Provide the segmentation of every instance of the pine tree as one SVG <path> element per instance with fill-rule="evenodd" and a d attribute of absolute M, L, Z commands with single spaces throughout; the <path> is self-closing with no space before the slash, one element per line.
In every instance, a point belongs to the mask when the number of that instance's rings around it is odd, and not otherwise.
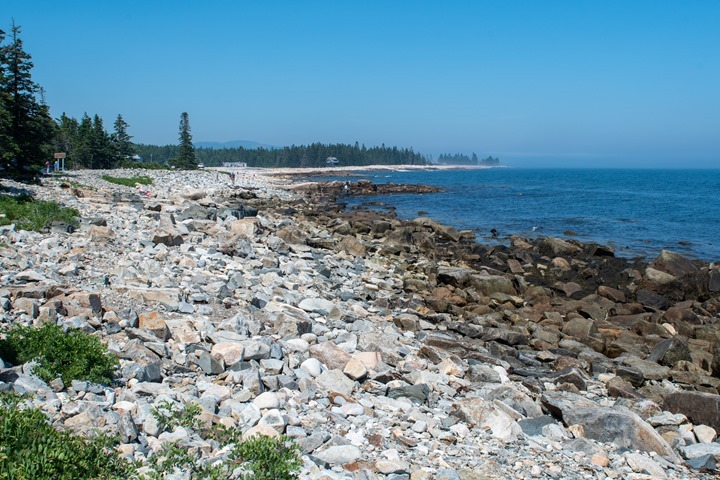
<path fill-rule="evenodd" d="M 91 142 L 93 153 L 93 166 L 90 168 L 110 169 L 116 166 L 118 156 L 109 136 L 104 128 L 102 118 L 95 114 L 93 120 L 91 138 Z"/>
<path fill-rule="evenodd" d="M 0 47 L 0 168 L 6 167 L 9 163 L 17 154 L 17 144 L 15 143 L 11 133 L 12 123 L 12 118 L 9 110 L 10 100 L 10 96 L 7 90 L 8 80 L 5 69 L 7 63 L 5 49 Z M 0 46 L 3 44 L 5 37 L 5 32 L 0 29 Z"/>
<path fill-rule="evenodd" d="M 92 120 L 86 112 L 80 122 L 77 129 L 76 141 L 72 151 L 72 164 L 74 168 L 93 168 L 92 130 L 93 130 Z"/>
<path fill-rule="evenodd" d="M 4 111 L 0 115 L 0 122 L 9 123 L 0 134 L 6 137 L 0 141 L 8 144 L 11 153 L 4 165 L 8 175 L 24 178 L 30 178 L 39 172 L 47 159 L 51 158 L 54 124 L 49 114 L 49 109 L 43 100 L 41 87 L 32 81 L 31 72 L 33 65 L 30 55 L 23 50 L 23 43 L 20 37 L 20 27 L 12 23 L 10 43 L 0 46 L 0 70 L 2 70 L 0 88 L 3 94 Z"/>
<path fill-rule="evenodd" d="M 190 130 L 189 116 L 187 112 L 182 112 L 179 129 L 179 147 L 178 156 L 174 163 L 177 168 L 186 169 L 197 169 L 198 167 L 195 149 L 193 145 Z"/>
<path fill-rule="evenodd" d="M 75 154 L 74 150 L 78 140 L 78 133 L 79 123 L 75 118 L 69 117 L 64 112 L 58 120 L 56 120 L 56 124 L 54 144 L 56 152 L 63 152 L 67 155 L 65 163 L 67 169 L 75 163 L 73 158 Z"/>
<path fill-rule="evenodd" d="M 132 137 L 127 132 L 129 125 L 119 113 L 114 123 L 114 132 L 111 137 L 112 142 L 121 160 L 129 159 L 135 155 L 135 151 L 133 143 L 131 141 Z"/>

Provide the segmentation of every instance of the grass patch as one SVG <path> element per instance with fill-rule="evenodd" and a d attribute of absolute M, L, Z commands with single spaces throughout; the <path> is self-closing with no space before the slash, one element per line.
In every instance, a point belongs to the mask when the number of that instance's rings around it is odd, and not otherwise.
<path fill-rule="evenodd" d="M 15 224 L 17 229 L 24 230 L 40 231 L 54 221 L 59 221 L 73 225 L 77 225 L 77 218 L 81 215 L 76 209 L 63 207 L 54 201 L 38 201 L 29 195 L 25 194 L 15 196 L 0 194 L 0 225 L 4 225 Z"/>
<path fill-rule="evenodd" d="M 74 380 L 86 380 L 98 383 L 110 383 L 113 372 L 120 366 L 117 358 L 108 352 L 107 347 L 95 337 L 74 329 L 65 333 L 61 327 L 51 324 L 45 324 L 42 328 L 37 328 L 21 326 L 10 330 L 5 340 L 0 340 L 0 357 L 16 366 L 35 359 L 38 363 L 33 372 L 48 382 L 59 375 L 66 386 Z"/>
<path fill-rule="evenodd" d="M 108 182 L 116 184 L 130 187 L 134 187 L 138 184 L 145 185 L 152 185 L 152 179 L 146 176 L 138 176 L 129 178 L 127 177 L 114 177 L 107 175 L 103 175 L 102 179 Z"/>

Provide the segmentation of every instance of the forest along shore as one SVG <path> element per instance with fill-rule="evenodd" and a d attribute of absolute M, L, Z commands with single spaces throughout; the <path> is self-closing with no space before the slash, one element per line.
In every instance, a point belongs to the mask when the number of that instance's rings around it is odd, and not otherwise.
<path fill-rule="evenodd" d="M 21 366 L 4 365 L 0 388 L 30 393 L 34 403 L 52 416 L 54 425 L 85 434 L 95 429 L 122 437 L 122 454 L 142 462 L 165 440 L 149 411 L 161 401 L 201 405 L 203 421 L 238 427 L 245 433 L 289 434 L 303 450 L 303 479 L 651 478 L 710 478 L 720 454 L 717 432 L 720 428 L 720 269 L 667 251 L 647 263 L 628 263 L 606 247 L 553 238 L 530 240 L 514 237 L 511 246 L 480 246 L 471 231 L 458 231 L 425 218 L 407 222 L 375 211 L 345 212 L 330 196 L 311 188 L 299 193 L 281 187 L 286 181 L 268 179 L 256 171 L 240 173 L 233 186 L 215 172 L 116 171 L 81 171 L 43 180 L 44 186 L 22 186 L 41 199 L 52 199 L 81 211 L 81 227 L 69 233 L 66 225 L 55 225 L 45 234 L 0 227 L 2 326 L 54 322 L 96 333 L 121 360 L 121 368 L 113 386 L 45 384 Z M 224 458 L 217 444 L 183 428 L 172 433 L 177 445 L 196 445 L 207 460 Z M 153 178 L 152 197 L 138 195 L 133 188 L 109 184 L 100 178 L 105 172 L 117 176 L 147 175 Z"/>

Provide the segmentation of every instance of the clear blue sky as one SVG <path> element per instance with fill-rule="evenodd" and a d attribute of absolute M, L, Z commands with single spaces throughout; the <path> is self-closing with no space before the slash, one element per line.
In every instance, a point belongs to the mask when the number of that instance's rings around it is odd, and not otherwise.
<path fill-rule="evenodd" d="M 0 22 L 6 31 L 12 18 L 22 27 L 22 37 L 34 63 L 33 78 L 44 87 L 53 116 L 100 114 L 109 130 L 118 112 L 124 116 L 137 143 L 176 144 L 181 112 L 189 112 L 194 141 L 250 140 L 273 145 L 344 142 L 409 147 L 424 153 L 460 152 L 496 155 L 521 165 L 563 163 L 570 166 L 664 166 L 675 160 L 685 166 L 720 167 L 720 1 L 510 1 L 213 1 L 65 1 L 1 0 Z"/>

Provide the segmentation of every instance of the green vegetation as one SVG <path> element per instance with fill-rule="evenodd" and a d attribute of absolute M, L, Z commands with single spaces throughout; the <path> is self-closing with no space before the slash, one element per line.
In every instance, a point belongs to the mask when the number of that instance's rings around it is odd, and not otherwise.
<path fill-rule="evenodd" d="M 52 144 L 54 124 L 49 114 L 49 107 L 44 103 L 41 87 L 33 81 L 30 73 L 33 66 L 30 55 L 24 51 L 23 43 L 20 37 L 21 28 L 13 23 L 10 30 L 9 42 L 5 43 L 6 33 L 0 29 L 0 176 L 16 178 L 22 180 L 29 180 L 38 174 L 47 159 L 52 157 Z"/>
<path fill-rule="evenodd" d="M 240 430 L 226 428 L 218 424 L 211 428 L 204 428 L 199 418 L 202 408 L 196 404 L 185 405 L 181 407 L 164 400 L 150 412 L 156 418 L 163 429 L 170 431 L 181 426 L 197 433 L 203 438 L 211 438 L 223 447 L 233 445 L 227 461 L 223 463 L 211 464 L 200 458 L 200 453 L 183 446 L 167 444 L 154 456 L 150 458 L 146 467 L 148 471 L 147 477 L 153 480 L 160 480 L 168 474 L 180 472 L 190 473 L 193 480 L 213 480 L 237 478 L 233 473 L 237 467 L 242 467 L 243 472 L 239 478 L 244 480 L 293 480 L 298 478 L 296 472 L 300 469 L 299 447 L 286 436 L 275 438 L 260 436 L 254 436 L 242 442 Z"/>
<path fill-rule="evenodd" d="M 107 175 L 103 175 L 102 179 L 108 182 L 121 185 L 130 187 L 134 187 L 138 184 L 145 185 L 152 185 L 152 179 L 146 176 L 137 176 L 129 178 L 125 177 L 114 177 Z"/>
<path fill-rule="evenodd" d="M 201 458 L 202 450 L 189 445 L 166 443 L 143 464 L 124 461 L 113 448 L 118 444 L 118 439 L 100 435 L 88 438 L 54 430 L 45 415 L 37 408 L 23 408 L 24 398 L 16 394 L 0 392 L 0 480 L 113 479 L 125 478 L 159 480 L 181 473 L 194 480 L 295 480 L 301 465 L 298 446 L 285 436 L 277 438 L 256 436 L 241 442 L 241 431 L 218 426 L 200 431 L 201 423 L 199 416 L 201 409 L 198 405 L 175 407 L 169 402 L 163 402 L 151 412 L 161 422 L 165 429 L 186 428 L 199 434 L 201 438 L 216 441 L 220 447 L 232 446 L 225 461 L 215 462 Z"/>
<path fill-rule="evenodd" d="M 11 195 L 0 194 L 0 225 L 4 225 L 15 224 L 17 229 L 26 230 L 40 231 L 53 221 L 61 221 L 70 224 L 76 224 L 76 218 L 81 214 L 76 210 L 71 208 L 61 207 L 57 202 L 51 201 L 37 201 L 28 195 L 11 196 Z"/>
<path fill-rule="evenodd" d="M 181 169 L 198 169 L 198 164 L 195 149 L 192 143 L 192 138 L 190 131 L 189 116 L 187 112 L 182 112 L 181 117 L 179 131 L 179 142 L 177 158 L 173 159 L 169 163 L 174 166 Z"/>
<path fill-rule="evenodd" d="M 10 330 L 4 340 L 0 340 L 0 358 L 16 365 L 35 360 L 39 364 L 33 369 L 35 373 L 47 382 L 59 376 L 65 384 L 69 385 L 73 380 L 86 380 L 99 383 L 110 383 L 113 372 L 120 366 L 117 358 L 108 352 L 107 347 L 95 337 L 74 329 L 65 333 L 61 327 L 51 324 L 46 324 L 40 328 L 22 326 Z"/>
<path fill-rule="evenodd" d="M 297 478 L 296 472 L 302 464 L 299 458 L 299 447 L 286 437 L 273 438 L 264 436 L 256 436 L 236 445 L 229 458 L 241 460 L 251 471 L 253 476 L 246 476 L 247 479 L 262 480 L 291 480 Z"/>
<path fill-rule="evenodd" d="M 499 165 L 499 159 L 489 156 L 479 161 L 477 154 L 473 153 L 471 157 L 461 154 L 442 154 L 438 157 L 437 162 L 438 164 L 457 165 L 470 165 L 491 166 L 495 166 Z"/>
<path fill-rule="evenodd" d="M 33 480 L 116 479 L 125 479 L 131 472 L 131 465 L 120 458 L 114 447 L 117 442 L 105 436 L 99 436 L 89 439 L 65 432 L 56 431 L 49 423 L 45 415 L 37 408 L 23 408 L 21 396 L 4 394 L 0 400 L 0 480 Z"/>
<path fill-rule="evenodd" d="M 175 408 L 171 402 L 165 400 L 160 403 L 158 407 L 151 410 L 151 413 L 166 430 L 173 430 L 177 427 L 182 427 L 195 430 L 199 429 L 200 425 L 198 417 L 203 408 L 196 404 L 187 404 L 180 408 Z"/>
<path fill-rule="evenodd" d="M 197 162 L 202 163 L 206 166 L 220 166 L 225 162 L 243 162 L 252 167 L 319 167 L 328 165 L 327 160 L 331 157 L 337 158 L 340 166 L 392 165 L 401 164 L 423 165 L 429 162 L 428 158 L 410 149 L 382 146 L 369 148 L 356 142 L 354 145 L 344 144 L 327 144 L 316 143 L 305 146 L 294 146 L 275 149 L 251 149 L 242 147 L 218 149 L 202 148 L 196 149 Z M 158 146 L 137 144 L 136 148 L 139 154 L 146 159 L 151 158 L 159 162 L 168 162 L 178 156 L 178 146 Z"/>

